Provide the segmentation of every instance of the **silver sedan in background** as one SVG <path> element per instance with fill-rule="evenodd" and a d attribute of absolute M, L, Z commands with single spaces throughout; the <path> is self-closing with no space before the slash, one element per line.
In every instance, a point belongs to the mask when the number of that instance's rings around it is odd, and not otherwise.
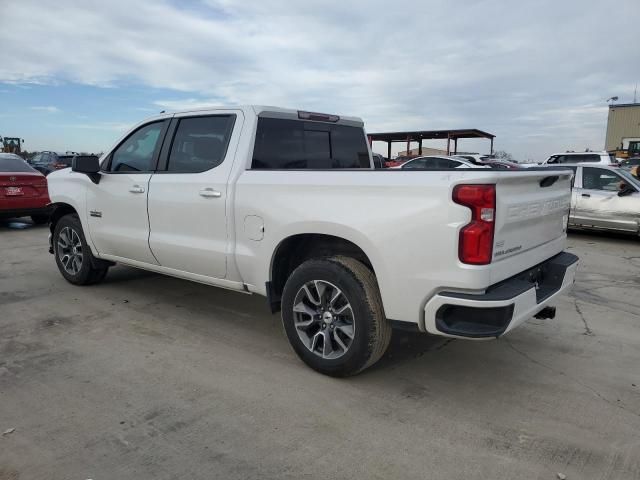
<path fill-rule="evenodd" d="M 626 232 L 640 234 L 640 181 L 627 170 L 620 168 L 600 165 L 596 166 L 589 166 L 584 164 L 562 165 L 575 171 L 572 193 L 569 226 L 581 228 Z"/>

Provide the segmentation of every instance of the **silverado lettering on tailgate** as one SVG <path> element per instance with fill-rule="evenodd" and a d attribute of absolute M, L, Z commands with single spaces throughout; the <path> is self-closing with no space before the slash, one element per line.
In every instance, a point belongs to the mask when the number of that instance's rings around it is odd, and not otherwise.
<path fill-rule="evenodd" d="M 570 207 L 570 198 L 567 197 L 563 199 L 556 199 L 547 201 L 535 202 L 530 202 L 517 205 L 513 205 L 508 208 L 507 215 L 507 219 L 510 221 L 518 219 L 524 219 L 542 216 L 561 210 L 568 210 Z"/>

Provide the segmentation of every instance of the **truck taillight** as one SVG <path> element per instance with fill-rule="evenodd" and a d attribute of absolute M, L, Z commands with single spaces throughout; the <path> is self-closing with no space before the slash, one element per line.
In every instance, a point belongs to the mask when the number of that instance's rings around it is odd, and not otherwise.
<path fill-rule="evenodd" d="M 496 198 L 495 185 L 481 184 L 456 185 L 453 191 L 453 201 L 470 209 L 472 214 L 471 222 L 461 229 L 459 237 L 459 258 L 462 263 L 477 265 L 485 265 L 490 263 L 492 259 L 495 224 L 495 210 Z"/>

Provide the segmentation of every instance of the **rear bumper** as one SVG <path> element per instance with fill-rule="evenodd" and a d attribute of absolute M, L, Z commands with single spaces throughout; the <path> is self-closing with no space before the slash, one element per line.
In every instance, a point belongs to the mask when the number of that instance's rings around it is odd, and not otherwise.
<path fill-rule="evenodd" d="M 0 210 L 0 218 L 16 218 L 29 216 L 34 215 L 49 215 L 52 211 L 51 207 L 47 206 L 32 208 L 13 208 L 5 210 Z"/>
<path fill-rule="evenodd" d="M 579 257 L 567 252 L 563 252 L 536 266 L 490 287 L 483 294 L 473 294 L 442 291 L 430 299 L 425 306 L 425 328 L 428 333 L 452 337 L 473 338 L 493 338 L 498 337 L 518 326 L 554 302 L 557 297 L 567 291 L 573 285 Z"/>

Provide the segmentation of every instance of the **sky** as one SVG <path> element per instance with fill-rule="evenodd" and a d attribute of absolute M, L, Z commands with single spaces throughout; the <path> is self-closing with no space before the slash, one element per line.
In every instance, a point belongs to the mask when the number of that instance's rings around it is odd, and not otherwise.
<path fill-rule="evenodd" d="M 362 117 L 369 132 L 423 129 L 476 128 L 496 134 L 495 148 L 510 152 L 517 160 L 542 160 L 552 152 L 604 148 L 608 97 L 619 96 L 619 103 L 632 103 L 636 82 L 640 82 L 640 53 L 637 20 L 640 16 L 640 0 L 471 1 L 425 0 L 410 1 L 346 0 L 144 0 L 74 1 L 0 0 L 2 61 L 0 65 L 0 136 L 22 136 L 25 150 L 105 151 L 134 124 L 161 111 L 213 105 L 262 104 Z M 487 153 L 489 141 L 461 140 L 459 150 Z M 373 148 L 386 154 L 382 142 Z M 442 141 L 430 145 L 443 148 Z"/>

